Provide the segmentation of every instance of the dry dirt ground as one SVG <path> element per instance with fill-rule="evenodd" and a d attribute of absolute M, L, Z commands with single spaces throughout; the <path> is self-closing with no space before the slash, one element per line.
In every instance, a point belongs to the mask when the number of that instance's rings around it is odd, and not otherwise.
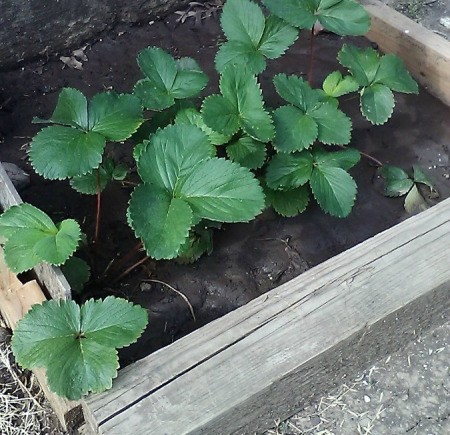
<path fill-rule="evenodd" d="M 392 435 L 402 434 L 419 435 L 442 435 L 450 433 L 450 383 L 449 372 L 450 350 L 450 323 L 446 324 L 420 336 L 405 349 L 399 353 L 388 355 L 352 378 L 342 379 L 342 384 L 316 402 L 311 404 L 287 421 L 274 421 L 274 428 L 264 435 L 293 435 L 304 434 L 327 435 L 349 435 L 353 434 Z M 58 435 L 62 433 L 31 373 L 21 371 L 14 365 L 10 352 L 7 335 L 0 320 L 0 435 Z M 382 0 L 386 3 L 445 38 L 450 39 L 450 0 Z"/>

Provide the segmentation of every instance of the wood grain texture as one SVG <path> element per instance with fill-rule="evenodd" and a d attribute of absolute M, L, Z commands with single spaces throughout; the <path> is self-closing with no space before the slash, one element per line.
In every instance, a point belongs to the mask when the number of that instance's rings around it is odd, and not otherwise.
<path fill-rule="evenodd" d="M 0 312 L 9 327 L 14 330 L 18 322 L 28 311 L 35 304 L 39 304 L 46 300 L 45 296 L 36 281 L 31 281 L 24 284 L 19 280 L 15 274 L 11 273 L 4 262 L 3 251 L 0 246 Z M 75 428 L 80 425 L 83 419 L 81 404 L 78 402 L 69 401 L 57 395 L 50 390 L 47 383 L 45 370 L 36 368 L 33 372 L 50 404 L 62 425 L 64 429 Z"/>
<path fill-rule="evenodd" d="M 34 270 L 41 286 L 45 288 L 53 299 L 71 299 L 71 291 L 69 283 L 59 268 L 45 263 L 41 263 L 34 268 Z M 23 202 L 8 176 L 3 166 L 0 161 L 0 208 L 5 210 L 14 205 L 20 204 Z"/>
<path fill-rule="evenodd" d="M 382 51 L 397 54 L 404 60 L 406 66 L 418 82 L 433 95 L 450 106 L 450 43 L 443 38 L 377 0 L 363 0 L 361 1 L 371 16 L 371 28 L 366 37 L 376 43 Z"/>
<path fill-rule="evenodd" d="M 391 351 L 404 340 L 410 338 L 413 331 L 437 321 L 449 309 L 450 267 L 450 200 L 446 200 L 433 208 L 398 225 L 339 255 L 240 308 L 129 367 L 121 372 L 111 391 L 88 399 L 85 413 L 98 433 L 113 434 L 129 433 L 138 434 L 244 434 L 263 429 L 277 418 L 287 417 L 305 400 L 340 380 L 340 376 L 383 354 L 385 348 Z"/>

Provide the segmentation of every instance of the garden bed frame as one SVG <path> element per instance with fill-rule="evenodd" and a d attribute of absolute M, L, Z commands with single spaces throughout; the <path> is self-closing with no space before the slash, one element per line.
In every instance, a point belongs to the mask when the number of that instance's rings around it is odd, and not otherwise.
<path fill-rule="evenodd" d="M 274 426 L 274 420 L 288 417 L 316 397 L 342 382 L 342 378 L 353 373 L 378 358 L 395 351 L 414 338 L 420 331 L 443 322 L 449 311 L 450 295 L 450 198 L 432 208 L 393 227 L 325 262 L 230 313 L 122 370 L 109 391 L 89 397 L 83 404 L 87 429 L 93 433 L 113 435 L 139 434 L 198 435 L 252 434 Z M 382 50 L 400 55 L 417 80 L 434 95 L 450 106 L 450 43 L 376 0 L 364 0 L 364 4 L 372 17 L 372 28 L 367 38 L 377 43 Z M 4 190 L 12 189 L 0 168 L 0 202 L 4 208 L 14 203 Z M 66 290 L 52 290 L 49 282 L 47 289 L 56 297 L 67 297 Z"/>

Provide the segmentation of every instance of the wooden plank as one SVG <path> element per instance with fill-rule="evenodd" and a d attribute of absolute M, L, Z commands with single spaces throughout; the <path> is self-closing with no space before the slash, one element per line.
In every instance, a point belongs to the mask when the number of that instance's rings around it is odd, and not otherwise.
<path fill-rule="evenodd" d="M 167 347 L 123 370 L 111 391 L 89 398 L 85 408 L 86 419 L 97 433 L 112 434 L 211 434 L 252 433 L 273 424 L 274 418 L 288 417 L 302 402 L 328 388 L 343 375 L 363 366 L 378 356 L 387 347 L 390 351 L 411 337 L 413 330 L 417 331 L 438 320 L 449 309 L 450 279 L 450 198 L 429 210 L 411 218 L 324 263 Z"/>
<path fill-rule="evenodd" d="M 45 288 L 53 299 L 71 299 L 71 290 L 69 284 L 59 268 L 45 263 L 42 263 L 34 268 L 34 270 L 41 286 Z M 14 205 L 20 204 L 23 202 L 8 176 L 3 166 L 0 161 L 0 207 L 5 210 Z"/>
<path fill-rule="evenodd" d="M 376 43 L 382 51 L 397 54 L 403 59 L 408 69 L 419 83 L 427 89 L 432 95 L 441 100 L 446 104 L 450 106 L 450 43 L 443 38 L 377 0 L 363 0 L 361 1 L 371 16 L 371 28 L 367 36 L 368 39 Z"/>
<path fill-rule="evenodd" d="M 30 281 L 23 285 L 15 274 L 11 273 L 4 262 L 3 255 L 3 251 L 0 246 L 0 311 L 2 316 L 9 327 L 14 330 L 18 322 L 28 311 L 33 305 L 41 303 L 46 299 L 41 289 L 36 281 Z M 36 368 L 33 372 L 51 406 L 65 430 L 75 428 L 79 426 L 83 419 L 81 404 L 78 402 L 69 401 L 57 395 L 50 390 L 47 383 L 45 370 Z"/>

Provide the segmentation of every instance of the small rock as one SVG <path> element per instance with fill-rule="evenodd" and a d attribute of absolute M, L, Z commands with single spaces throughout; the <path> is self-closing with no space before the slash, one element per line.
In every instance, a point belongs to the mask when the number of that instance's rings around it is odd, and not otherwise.
<path fill-rule="evenodd" d="M 367 403 L 369 403 L 371 400 L 369 396 L 367 395 L 364 396 L 364 401 Z"/>
<path fill-rule="evenodd" d="M 439 21 L 441 25 L 450 30 L 450 18 L 449 16 L 445 16 L 441 18 L 440 19 Z"/>
<path fill-rule="evenodd" d="M 12 163 L 2 162 L 2 164 L 7 174 L 11 180 L 15 188 L 19 191 L 24 189 L 29 186 L 30 182 L 30 177 L 28 173 L 27 173 L 18 166 Z"/>

